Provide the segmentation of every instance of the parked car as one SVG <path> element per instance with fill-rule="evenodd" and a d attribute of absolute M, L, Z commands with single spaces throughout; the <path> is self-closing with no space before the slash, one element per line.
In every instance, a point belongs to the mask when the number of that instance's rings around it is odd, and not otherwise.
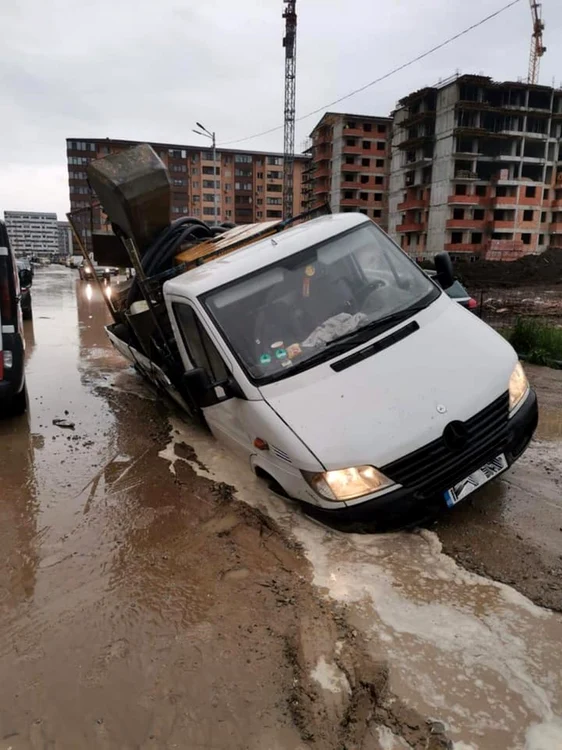
<path fill-rule="evenodd" d="M 20 285 L 16 259 L 11 249 L 5 224 L 0 221 L 0 414 L 19 415 L 27 409 L 27 398 L 24 367 L 24 343 L 23 326 L 20 303 Z"/>
<path fill-rule="evenodd" d="M 25 261 L 18 258 L 17 263 L 20 287 L 20 301 L 22 313 L 24 320 L 30 320 L 32 317 L 32 305 L 31 288 L 33 276 L 31 269 Z"/>
<path fill-rule="evenodd" d="M 452 284 L 444 290 L 448 296 L 462 306 L 474 312 L 478 309 L 478 303 L 468 292 L 458 279 L 455 279 Z M 431 269 L 423 269 L 428 276 L 438 283 L 437 274 L 435 270 Z"/>

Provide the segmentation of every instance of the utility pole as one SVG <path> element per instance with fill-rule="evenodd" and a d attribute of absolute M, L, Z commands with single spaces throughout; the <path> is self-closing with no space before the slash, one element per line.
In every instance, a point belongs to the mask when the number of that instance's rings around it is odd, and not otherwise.
<path fill-rule="evenodd" d="M 295 127 L 296 77 L 296 33 L 297 27 L 296 0 L 283 0 L 286 7 L 283 13 L 286 22 L 283 43 L 285 50 L 285 84 L 284 107 L 284 150 L 283 173 L 283 218 L 288 219 L 293 215 L 294 209 L 294 149 Z"/>
<path fill-rule="evenodd" d="M 219 191 L 217 178 L 216 147 L 216 135 L 215 131 L 212 132 L 208 130 L 200 123 L 196 122 L 197 127 L 201 130 L 193 130 L 193 132 L 204 137 L 210 138 L 212 142 L 213 177 L 213 192 L 214 214 L 214 221 L 215 225 L 219 225 L 219 204 L 218 206 Z"/>

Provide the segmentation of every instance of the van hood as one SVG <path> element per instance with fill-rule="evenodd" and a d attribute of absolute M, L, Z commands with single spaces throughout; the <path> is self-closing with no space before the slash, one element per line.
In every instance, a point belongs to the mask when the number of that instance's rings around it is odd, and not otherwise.
<path fill-rule="evenodd" d="M 445 426 L 453 420 L 467 420 L 507 391 L 510 377 L 517 360 L 516 352 L 503 338 L 475 316 L 443 295 L 425 310 L 372 340 L 382 339 L 416 319 L 420 329 L 385 349 L 339 372 L 332 371 L 331 364 L 372 343 L 363 344 L 345 354 L 296 375 L 260 388 L 262 396 L 297 435 L 327 470 L 360 465 L 383 466 L 440 437 Z"/>

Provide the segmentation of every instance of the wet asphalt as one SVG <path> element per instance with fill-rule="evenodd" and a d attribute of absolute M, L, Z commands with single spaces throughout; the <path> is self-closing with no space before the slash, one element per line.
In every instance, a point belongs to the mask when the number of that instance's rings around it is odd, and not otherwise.
<path fill-rule="evenodd" d="M 287 707 L 295 677 L 286 661 L 287 633 L 310 614 L 316 590 L 349 607 L 349 619 L 373 646 L 373 658 L 388 660 L 394 691 L 423 715 L 442 718 L 460 743 L 478 735 L 474 748 L 523 747 L 538 750 L 561 709 L 559 649 L 541 683 L 561 627 L 556 612 L 562 610 L 562 372 L 528 367 L 542 407 L 537 438 L 515 468 L 424 530 L 411 534 L 345 536 L 323 528 L 237 470 L 201 430 L 186 424 L 152 393 L 108 343 L 102 326 L 111 320 L 98 286 L 84 284 L 71 269 L 51 267 L 37 271 L 33 287 L 33 320 L 26 324 L 26 371 L 30 406 L 27 416 L 0 422 L 0 749 L 42 748 L 233 747 L 332 747 L 332 739 L 309 741 Z M 415 577 L 448 579 L 454 559 L 467 574 L 455 573 L 455 586 L 474 592 L 475 580 L 507 583 L 523 613 L 543 613 L 530 679 L 539 708 L 522 688 L 509 697 L 509 713 L 523 717 L 491 730 L 484 719 L 476 726 L 478 702 L 456 713 L 445 701 L 429 698 L 433 684 L 447 684 L 452 666 L 431 652 L 412 674 L 427 678 L 417 689 L 404 676 L 403 654 L 424 652 L 430 630 L 408 630 L 412 604 L 439 595 L 415 584 Z M 482 602 L 454 591 L 447 607 L 478 620 Z M 359 604 L 374 592 L 356 585 L 367 572 L 391 610 Z M 477 675 L 485 698 L 495 694 L 501 668 Z M 525 619 L 507 595 L 506 622 Z M 408 631 L 410 640 L 400 658 L 393 638 Z M 533 726 L 547 726 L 536 745 L 525 743 Z M 277 536 L 263 520 L 269 514 L 288 534 Z M 534 627 L 526 622 L 524 630 L 505 637 L 525 641 Z M 515 676 L 525 659 L 509 651 Z M 400 575 L 384 560 L 403 559 Z M 393 581 L 406 599 L 391 598 Z M 470 648 L 464 662 L 470 687 Z M 232 498 L 232 484 L 248 504 Z M 264 515 L 244 515 L 250 506 Z M 297 538 L 305 556 L 290 542 Z M 449 613 L 453 631 L 459 622 Z M 72 426 L 56 426 L 60 418 Z"/>

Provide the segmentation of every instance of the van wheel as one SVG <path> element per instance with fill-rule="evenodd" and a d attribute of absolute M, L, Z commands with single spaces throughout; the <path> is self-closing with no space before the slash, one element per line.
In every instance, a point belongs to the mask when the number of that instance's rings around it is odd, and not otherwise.
<path fill-rule="evenodd" d="M 22 316 L 24 320 L 31 320 L 32 318 L 32 311 L 31 307 L 22 310 Z"/>
<path fill-rule="evenodd" d="M 24 386 L 19 393 L 15 395 L 9 407 L 9 414 L 12 416 L 20 416 L 24 414 L 27 408 L 27 390 L 24 382 Z"/>

